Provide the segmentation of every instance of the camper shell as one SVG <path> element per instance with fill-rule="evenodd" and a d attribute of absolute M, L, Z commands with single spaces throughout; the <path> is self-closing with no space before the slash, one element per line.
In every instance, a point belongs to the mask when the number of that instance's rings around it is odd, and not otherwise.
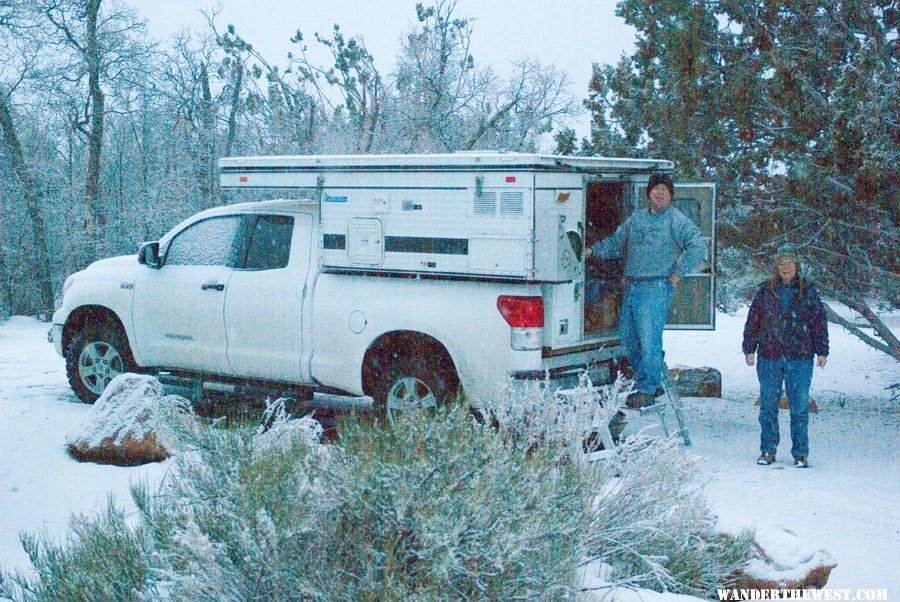
<path fill-rule="evenodd" d="M 580 348 L 588 349 L 616 343 L 621 286 L 621 262 L 611 261 L 607 267 L 585 267 L 584 248 L 613 233 L 634 209 L 646 205 L 645 187 L 651 173 L 672 173 L 673 163 L 668 160 L 565 156 L 481 151 L 427 155 L 366 155 L 244 157 L 220 159 L 221 187 L 232 189 L 298 190 L 318 203 L 320 214 L 318 239 L 320 268 L 323 272 L 384 276 L 506 281 L 542 285 L 545 316 L 543 338 L 545 357 Z M 668 324 L 682 328 L 714 328 L 714 184 L 678 184 L 673 204 L 698 224 L 710 247 L 706 258 L 697 272 L 688 276 L 676 296 Z"/>

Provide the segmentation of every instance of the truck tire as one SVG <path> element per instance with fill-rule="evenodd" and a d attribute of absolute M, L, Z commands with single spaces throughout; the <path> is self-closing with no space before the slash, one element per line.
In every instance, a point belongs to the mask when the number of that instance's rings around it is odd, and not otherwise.
<path fill-rule="evenodd" d="M 414 357 L 399 355 L 395 352 L 387 352 L 385 357 L 380 357 L 375 361 L 378 365 L 372 367 L 380 372 L 375 377 L 373 389 L 374 409 L 376 418 L 392 424 L 400 413 L 419 412 L 433 412 L 438 408 L 454 401 L 459 396 L 459 381 L 451 362 L 439 354 L 425 354 Z"/>
<path fill-rule="evenodd" d="M 76 332 L 67 345 L 65 352 L 67 378 L 77 397 L 84 403 L 92 404 L 98 399 L 110 381 L 121 373 L 133 371 L 136 367 L 125 335 L 117 325 L 107 322 L 94 325 L 89 325 Z"/>

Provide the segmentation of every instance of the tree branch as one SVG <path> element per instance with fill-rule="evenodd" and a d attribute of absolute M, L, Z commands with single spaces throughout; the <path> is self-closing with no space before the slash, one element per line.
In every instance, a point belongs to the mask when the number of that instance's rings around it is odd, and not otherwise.
<path fill-rule="evenodd" d="M 856 326 L 836 313 L 828 304 L 823 303 L 828 321 L 835 323 L 842 326 L 855 336 L 870 346 L 891 356 L 900 362 L 900 350 L 894 350 L 884 343 L 866 334 Z"/>

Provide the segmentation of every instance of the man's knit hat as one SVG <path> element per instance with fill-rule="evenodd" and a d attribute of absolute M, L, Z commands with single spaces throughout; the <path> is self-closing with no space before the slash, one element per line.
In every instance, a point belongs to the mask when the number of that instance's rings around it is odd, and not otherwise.
<path fill-rule="evenodd" d="M 668 189 L 671 195 L 674 199 L 675 192 L 674 185 L 669 175 L 665 174 L 653 173 L 650 178 L 647 185 L 646 192 L 647 197 L 649 198 L 650 192 L 654 187 L 660 184 L 665 185 Z"/>

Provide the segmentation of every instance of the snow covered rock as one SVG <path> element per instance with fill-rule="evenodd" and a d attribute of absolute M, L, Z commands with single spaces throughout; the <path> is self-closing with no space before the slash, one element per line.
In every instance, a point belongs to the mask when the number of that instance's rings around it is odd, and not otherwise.
<path fill-rule="evenodd" d="M 709 367 L 693 368 L 685 366 L 677 366 L 669 368 L 669 374 L 677 385 L 679 394 L 684 397 L 721 397 L 722 389 L 722 376 L 719 370 Z"/>
<path fill-rule="evenodd" d="M 785 529 L 779 530 L 758 530 L 755 535 L 757 546 L 756 554 L 745 566 L 733 588 L 738 589 L 773 589 L 777 588 L 796 589 L 824 588 L 833 569 L 838 564 L 827 551 L 810 547 L 792 532 Z"/>
<path fill-rule="evenodd" d="M 130 466 L 162 461 L 168 458 L 179 446 L 178 430 L 195 427 L 193 410 L 188 400 L 174 395 L 164 395 L 162 384 L 154 377 L 127 373 L 117 376 L 91 408 L 89 416 L 78 431 L 69 434 L 67 438 L 67 450 L 72 457 L 79 461 Z"/>

